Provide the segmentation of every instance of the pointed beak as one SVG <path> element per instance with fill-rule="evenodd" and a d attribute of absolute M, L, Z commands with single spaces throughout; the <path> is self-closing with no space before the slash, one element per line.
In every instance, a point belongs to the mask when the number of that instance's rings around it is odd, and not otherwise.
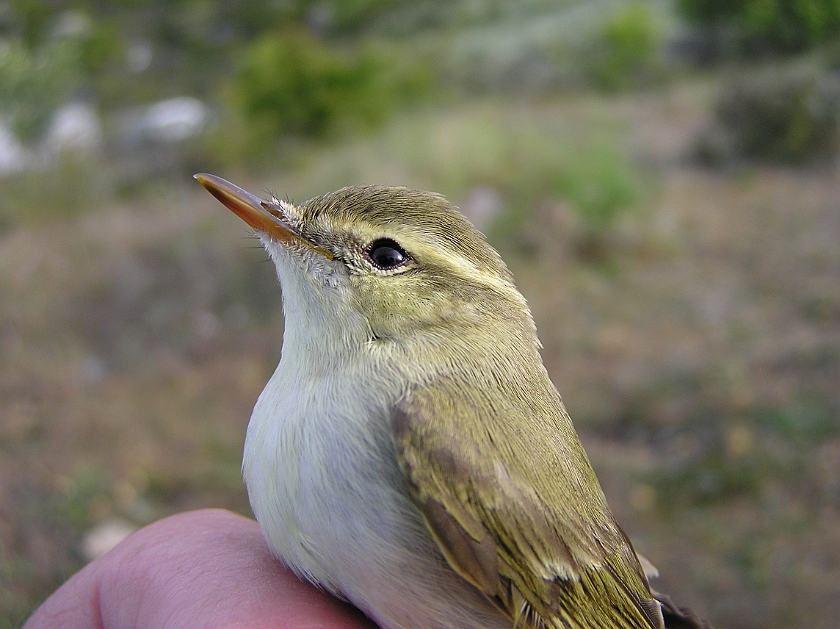
<path fill-rule="evenodd" d="M 302 236 L 288 224 L 288 220 L 277 205 L 268 202 L 215 175 L 203 173 L 194 174 L 194 178 L 225 206 L 256 230 L 270 235 L 286 245 L 294 247 L 304 246 L 332 260 L 333 256 L 331 252 L 316 245 Z"/>

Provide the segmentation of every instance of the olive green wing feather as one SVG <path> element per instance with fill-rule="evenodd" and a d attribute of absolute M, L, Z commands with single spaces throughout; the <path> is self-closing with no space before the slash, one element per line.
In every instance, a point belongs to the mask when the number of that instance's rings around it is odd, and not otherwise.
<path fill-rule="evenodd" d="M 617 629 L 661 627 L 661 614 L 631 545 L 610 514 L 602 492 L 559 397 L 549 381 L 540 395 L 522 395 L 500 383 L 489 387 L 443 379 L 410 392 L 394 411 L 392 426 L 398 456 L 414 499 L 450 565 L 509 615 L 519 626 Z"/>

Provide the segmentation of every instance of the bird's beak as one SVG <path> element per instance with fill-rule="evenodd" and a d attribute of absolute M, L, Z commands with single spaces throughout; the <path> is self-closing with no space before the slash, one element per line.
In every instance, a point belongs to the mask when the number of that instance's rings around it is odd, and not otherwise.
<path fill-rule="evenodd" d="M 287 219 L 276 205 L 263 200 L 231 183 L 215 175 L 203 173 L 194 174 L 194 178 L 224 205 L 242 219 L 255 230 L 267 233 L 286 245 L 293 246 L 304 246 L 332 260 L 333 254 L 327 250 L 317 246 L 309 240 L 303 237 L 289 225 Z"/>

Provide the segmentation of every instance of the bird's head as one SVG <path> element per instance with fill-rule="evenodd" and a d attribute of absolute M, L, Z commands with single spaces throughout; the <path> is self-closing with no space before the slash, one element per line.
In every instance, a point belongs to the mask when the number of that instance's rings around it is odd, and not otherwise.
<path fill-rule="evenodd" d="M 374 341 L 408 342 L 418 339 L 444 339 L 459 336 L 482 342 L 475 334 L 486 335 L 489 344 L 500 334 L 535 346 L 536 340 L 530 313 L 504 262 L 479 231 L 442 196 L 427 192 L 384 186 L 347 187 L 297 205 L 274 198 L 263 200 L 214 175 L 198 174 L 195 179 L 256 231 L 275 264 L 283 291 L 287 327 L 300 325 L 316 330 L 326 325 L 348 345 Z"/>

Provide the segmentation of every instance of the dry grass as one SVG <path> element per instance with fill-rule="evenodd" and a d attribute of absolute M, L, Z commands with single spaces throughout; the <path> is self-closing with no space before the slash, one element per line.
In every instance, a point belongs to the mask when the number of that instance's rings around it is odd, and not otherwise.
<path fill-rule="evenodd" d="M 840 467 L 840 176 L 836 170 L 717 173 L 695 169 L 681 158 L 702 121 L 707 88 L 697 83 L 658 94 L 609 102 L 577 97 L 537 105 L 488 103 L 483 110 L 419 114 L 368 140 L 313 153 L 298 171 L 274 178 L 270 189 L 297 199 L 351 182 L 380 181 L 438 188 L 458 201 L 471 185 L 497 184 L 512 207 L 531 161 L 503 148 L 512 144 L 549 162 L 575 144 L 580 129 L 620 129 L 615 140 L 652 174 L 638 212 L 626 215 L 607 236 L 607 252 L 595 260 L 581 258 L 576 238 L 581 220 L 551 191 L 528 198 L 529 210 L 513 228 L 494 234 L 533 309 L 545 347 L 544 358 L 580 430 L 614 510 L 632 538 L 663 573 L 661 588 L 724 628 L 829 628 L 840 614 Z M 282 331 L 280 301 L 270 266 L 242 225 L 196 186 L 138 202 L 72 215 L 57 214 L 12 225 L 0 237 L 0 627 L 13 626 L 80 564 L 79 539 L 94 524 L 116 514 L 141 525 L 174 511 L 212 505 L 248 512 L 238 468 L 247 417 L 278 356 Z M 236 180 L 257 192 L 267 184 Z"/>

